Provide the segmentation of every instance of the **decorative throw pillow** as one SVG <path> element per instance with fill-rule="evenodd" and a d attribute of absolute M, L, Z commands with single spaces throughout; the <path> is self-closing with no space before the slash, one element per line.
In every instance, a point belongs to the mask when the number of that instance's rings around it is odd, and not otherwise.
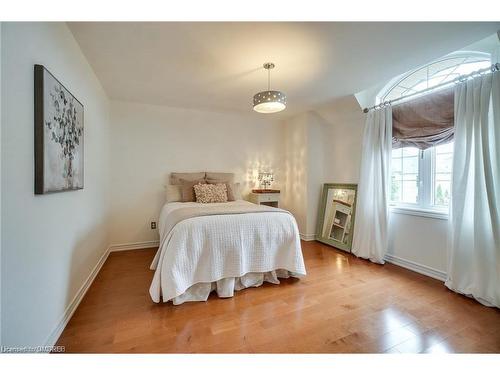
<path fill-rule="evenodd" d="M 181 185 L 170 185 L 170 184 L 166 186 L 166 201 L 167 203 L 174 202 L 178 202 L 182 201 L 182 196 Z"/>
<path fill-rule="evenodd" d="M 199 183 L 199 184 L 194 185 L 194 190 L 196 198 L 196 202 L 201 203 L 220 203 L 227 202 L 227 192 L 226 185 L 221 183 L 217 184 L 203 184 Z"/>
<path fill-rule="evenodd" d="M 241 184 L 238 182 L 233 184 L 233 193 L 235 200 L 242 200 L 241 188 Z"/>
<path fill-rule="evenodd" d="M 207 178 L 206 181 L 209 184 L 224 184 L 226 185 L 227 195 L 227 201 L 235 201 L 235 196 L 233 190 L 233 186 L 234 184 L 228 181 L 219 180 L 217 179 L 213 179 Z"/>
<path fill-rule="evenodd" d="M 193 187 L 197 184 L 205 184 L 205 180 L 204 179 L 194 180 L 196 181 L 191 181 L 183 179 L 179 179 L 180 184 L 181 188 L 181 201 L 184 202 L 195 202 L 196 200 L 195 196 L 194 189 Z"/>

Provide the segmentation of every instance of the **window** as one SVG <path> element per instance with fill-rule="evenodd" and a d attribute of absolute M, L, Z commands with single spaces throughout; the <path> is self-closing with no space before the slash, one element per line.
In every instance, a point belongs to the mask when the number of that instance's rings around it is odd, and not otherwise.
<path fill-rule="evenodd" d="M 451 175 L 453 151 L 453 143 L 447 143 L 449 144 L 440 145 L 433 148 L 432 158 L 433 180 L 433 202 L 434 206 L 443 207 L 448 207 L 451 194 Z"/>
<path fill-rule="evenodd" d="M 392 206 L 400 208 L 409 208 L 413 210 L 447 212 L 451 195 L 451 176 L 453 153 L 453 142 L 422 150 L 412 147 L 393 149 L 392 154 L 390 197 L 390 202 Z M 453 54 L 392 80 L 380 93 L 377 98 L 378 103 L 396 99 L 410 95 L 416 95 L 423 90 L 452 81 L 462 75 L 491 66 L 490 55 L 481 53 L 462 53 Z"/>
<path fill-rule="evenodd" d="M 461 53 L 459 54 L 452 54 L 440 60 L 431 63 L 402 76 L 392 80 L 382 91 L 377 98 L 378 103 L 396 99 L 409 95 L 417 94 L 420 91 L 455 80 L 460 76 L 491 66 L 491 63 L 489 54 L 477 53 Z"/>
<path fill-rule="evenodd" d="M 412 147 L 393 149 L 392 154 L 390 202 L 394 206 L 409 208 L 447 212 L 451 194 L 451 178 L 453 147 L 453 142 L 445 144 L 430 148 L 423 151 Z"/>
<path fill-rule="evenodd" d="M 404 203 L 415 204 L 419 202 L 418 192 L 419 174 L 419 160 L 420 154 L 418 148 L 409 147 L 404 148 L 394 149 L 392 153 L 391 193 L 391 201 Z"/>

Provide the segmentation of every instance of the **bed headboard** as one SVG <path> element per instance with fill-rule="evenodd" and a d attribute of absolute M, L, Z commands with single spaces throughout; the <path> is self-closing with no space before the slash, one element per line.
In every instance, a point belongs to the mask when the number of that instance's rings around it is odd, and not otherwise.
<path fill-rule="evenodd" d="M 219 180 L 228 181 L 234 183 L 235 176 L 234 173 L 209 172 L 190 172 L 186 173 L 186 172 L 181 173 L 177 172 L 171 172 L 169 180 L 170 185 L 180 185 L 180 179 L 191 181 L 202 179 L 215 179 Z"/>
<path fill-rule="evenodd" d="M 169 182 L 172 185 L 180 185 L 180 179 L 191 181 L 202 179 L 204 179 L 206 174 L 205 172 L 184 173 L 171 172 Z"/>
<path fill-rule="evenodd" d="M 227 181 L 231 183 L 234 183 L 235 176 L 234 173 L 228 173 L 210 172 L 206 172 L 206 179 L 214 179 L 218 180 Z"/>

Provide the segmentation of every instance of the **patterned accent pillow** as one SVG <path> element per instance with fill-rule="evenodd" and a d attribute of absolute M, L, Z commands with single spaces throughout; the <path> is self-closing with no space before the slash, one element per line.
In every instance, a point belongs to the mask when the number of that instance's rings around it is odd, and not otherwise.
<path fill-rule="evenodd" d="M 207 178 L 206 181 L 209 184 L 218 184 L 216 183 L 224 184 L 226 185 L 227 195 L 227 200 L 230 201 L 235 201 L 235 197 L 233 191 L 233 186 L 234 184 L 228 181 L 223 180 L 213 179 Z"/>
<path fill-rule="evenodd" d="M 216 184 L 198 184 L 194 185 L 194 190 L 196 198 L 196 202 L 201 203 L 223 203 L 228 201 L 227 196 L 227 190 L 226 185 L 222 183 Z"/>

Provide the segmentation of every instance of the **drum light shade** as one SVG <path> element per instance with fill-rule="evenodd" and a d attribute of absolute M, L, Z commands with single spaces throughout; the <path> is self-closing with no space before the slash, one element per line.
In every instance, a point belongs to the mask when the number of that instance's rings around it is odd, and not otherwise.
<path fill-rule="evenodd" d="M 273 113 L 281 111 L 286 108 L 286 98 L 285 94 L 279 91 L 264 91 L 258 93 L 254 95 L 253 100 L 253 106 L 254 110 L 260 113 Z"/>
<path fill-rule="evenodd" d="M 254 95 L 253 100 L 253 108 L 256 112 L 263 113 L 274 113 L 282 111 L 286 108 L 286 97 L 284 93 L 280 91 L 270 90 L 270 70 L 275 67 L 274 63 L 266 63 L 262 66 L 268 71 L 268 90 L 260 92 Z"/>

